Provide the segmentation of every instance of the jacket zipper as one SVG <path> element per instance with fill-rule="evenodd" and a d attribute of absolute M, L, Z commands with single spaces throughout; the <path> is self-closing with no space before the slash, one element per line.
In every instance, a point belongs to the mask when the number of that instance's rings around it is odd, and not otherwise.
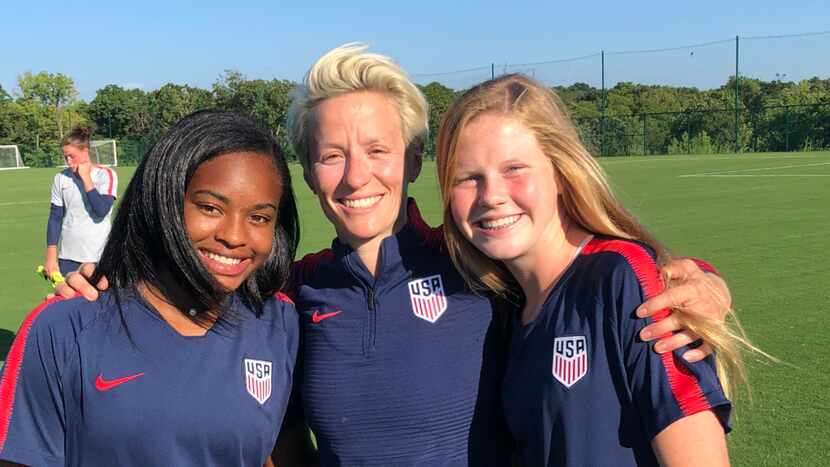
<path fill-rule="evenodd" d="M 375 302 L 374 290 L 372 286 L 367 286 L 366 293 L 367 305 L 368 312 L 366 318 L 366 322 L 364 346 L 364 356 L 368 357 L 373 353 L 375 348 L 376 326 L 377 315 L 375 312 Z"/>
<path fill-rule="evenodd" d="M 375 307 L 374 302 L 374 294 L 373 287 L 369 286 L 367 289 L 367 295 L 368 309 L 371 313 L 372 310 L 373 312 Z"/>

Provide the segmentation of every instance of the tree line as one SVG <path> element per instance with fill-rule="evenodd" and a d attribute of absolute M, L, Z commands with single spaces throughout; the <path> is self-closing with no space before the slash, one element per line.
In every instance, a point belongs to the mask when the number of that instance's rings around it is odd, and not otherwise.
<path fill-rule="evenodd" d="M 779 80 L 767 81 L 741 77 L 736 90 L 735 77 L 730 77 L 721 88 L 706 90 L 693 88 L 620 82 L 606 92 L 583 83 L 553 87 L 569 110 L 585 142 L 595 155 L 611 155 L 694 153 L 701 154 L 739 151 L 800 151 L 830 147 L 830 79 L 813 78 L 796 82 Z M 18 78 L 18 89 L 12 94 L 0 87 L 0 144 L 18 144 L 27 166 L 48 166 L 60 163 L 59 141 L 75 124 L 88 124 L 93 127 L 95 139 L 117 139 L 120 164 L 136 164 L 158 137 L 180 118 L 198 109 L 219 108 L 245 112 L 274 134 L 292 156 L 286 136 L 285 124 L 291 91 L 297 83 L 286 80 L 248 79 L 239 72 L 228 70 L 208 89 L 170 83 L 150 92 L 111 85 L 100 88 L 90 102 L 80 100 L 72 78 L 60 73 L 23 73 Z M 430 138 L 426 148 L 428 156 L 434 154 L 434 140 L 440 120 L 459 92 L 436 82 L 420 86 L 430 104 Z"/>

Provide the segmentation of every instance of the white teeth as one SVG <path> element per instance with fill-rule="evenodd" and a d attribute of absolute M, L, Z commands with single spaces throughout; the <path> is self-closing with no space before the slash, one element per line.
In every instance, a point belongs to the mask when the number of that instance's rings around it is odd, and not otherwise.
<path fill-rule="evenodd" d="M 364 208 L 372 206 L 380 200 L 382 196 L 379 195 L 370 197 L 358 199 L 341 199 L 341 202 L 346 206 L 350 208 Z"/>
<path fill-rule="evenodd" d="M 480 222 L 481 227 L 485 229 L 497 229 L 506 227 L 516 223 L 520 217 L 519 215 L 515 215 L 493 220 Z"/>
<path fill-rule="evenodd" d="M 213 260 L 223 264 L 231 265 L 235 265 L 239 264 L 243 260 L 236 258 L 232 258 L 226 257 L 210 252 L 204 251 L 203 254 L 207 257 Z"/>

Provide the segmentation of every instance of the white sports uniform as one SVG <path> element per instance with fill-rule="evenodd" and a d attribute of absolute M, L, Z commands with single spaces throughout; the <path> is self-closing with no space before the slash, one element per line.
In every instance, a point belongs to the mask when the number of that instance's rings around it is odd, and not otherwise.
<path fill-rule="evenodd" d="M 90 207 L 84 191 L 83 183 L 78 177 L 74 175 L 71 169 L 67 168 L 54 176 L 51 192 L 51 204 L 64 207 L 65 213 L 62 222 L 58 258 L 79 262 L 97 262 L 101 254 L 109 234 L 111 225 L 111 208 L 104 217 L 96 217 Z M 115 197 L 117 190 L 117 175 L 111 168 L 99 166 L 93 166 L 90 173 L 95 189 L 102 195 Z"/>

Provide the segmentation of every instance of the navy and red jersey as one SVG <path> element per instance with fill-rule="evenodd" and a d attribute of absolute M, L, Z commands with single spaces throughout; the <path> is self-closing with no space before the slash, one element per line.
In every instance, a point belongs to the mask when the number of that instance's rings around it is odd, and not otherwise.
<path fill-rule="evenodd" d="M 525 325 L 515 322 L 503 392 L 506 418 L 524 465 L 543 466 L 658 465 L 649 442 L 675 420 L 706 410 L 714 410 L 727 431 L 731 405 L 724 395 L 716 374 L 713 357 L 697 363 L 689 363 L 681 358 L 684 349 L 660 355 L 638 337 L 638 332 L 652 320 L 636 318 L 636 307 L 663 290 L 652 251 L 639 243 L 619 239 L 595 238 L 584 247 L 550 293 L 535 320 Z M 661 319 L 669 313 L 665 311 L 655 319 Z"/>
<path fill-rule="evenodd" d="M 295 268 L 299 285 L 294 296 L 302 328 L 301 371 L 301 395 L 305 418 L 316 437 L 322 466 L 508 466 L 512 444 L 502 416 L 500 389 L 508 337 L 494 317 L 492 302 L 469 291 L 445 251 L 441 229 L 432 229 L 424 223 L 413 201 L 409 203 L 409 223 L 398 233 L 383 240 L 376 278 L 371 275 L 351 248 L 335 240 L 332 249 L 305 257 Z"/>
<path fill-rule="evenodd" d="M 96 303 L 82 299 L 47 301 L 26 317 L 8 355 L 0 384 L 0 459 L 31 466 L 150 466 L 263 465 L 273 449 L 289 398 L 299 337 L 298 317 L 292 305 L 284 300 L 269 299 L 259 317 L 235 298 L 232 306 L 240 320 L 231 324 L 220 320 L 204 336 L 181 336 L 152 309 L 134 295 L 122 295 L 120 312 L 113 295 L 105 293 Z"/>

